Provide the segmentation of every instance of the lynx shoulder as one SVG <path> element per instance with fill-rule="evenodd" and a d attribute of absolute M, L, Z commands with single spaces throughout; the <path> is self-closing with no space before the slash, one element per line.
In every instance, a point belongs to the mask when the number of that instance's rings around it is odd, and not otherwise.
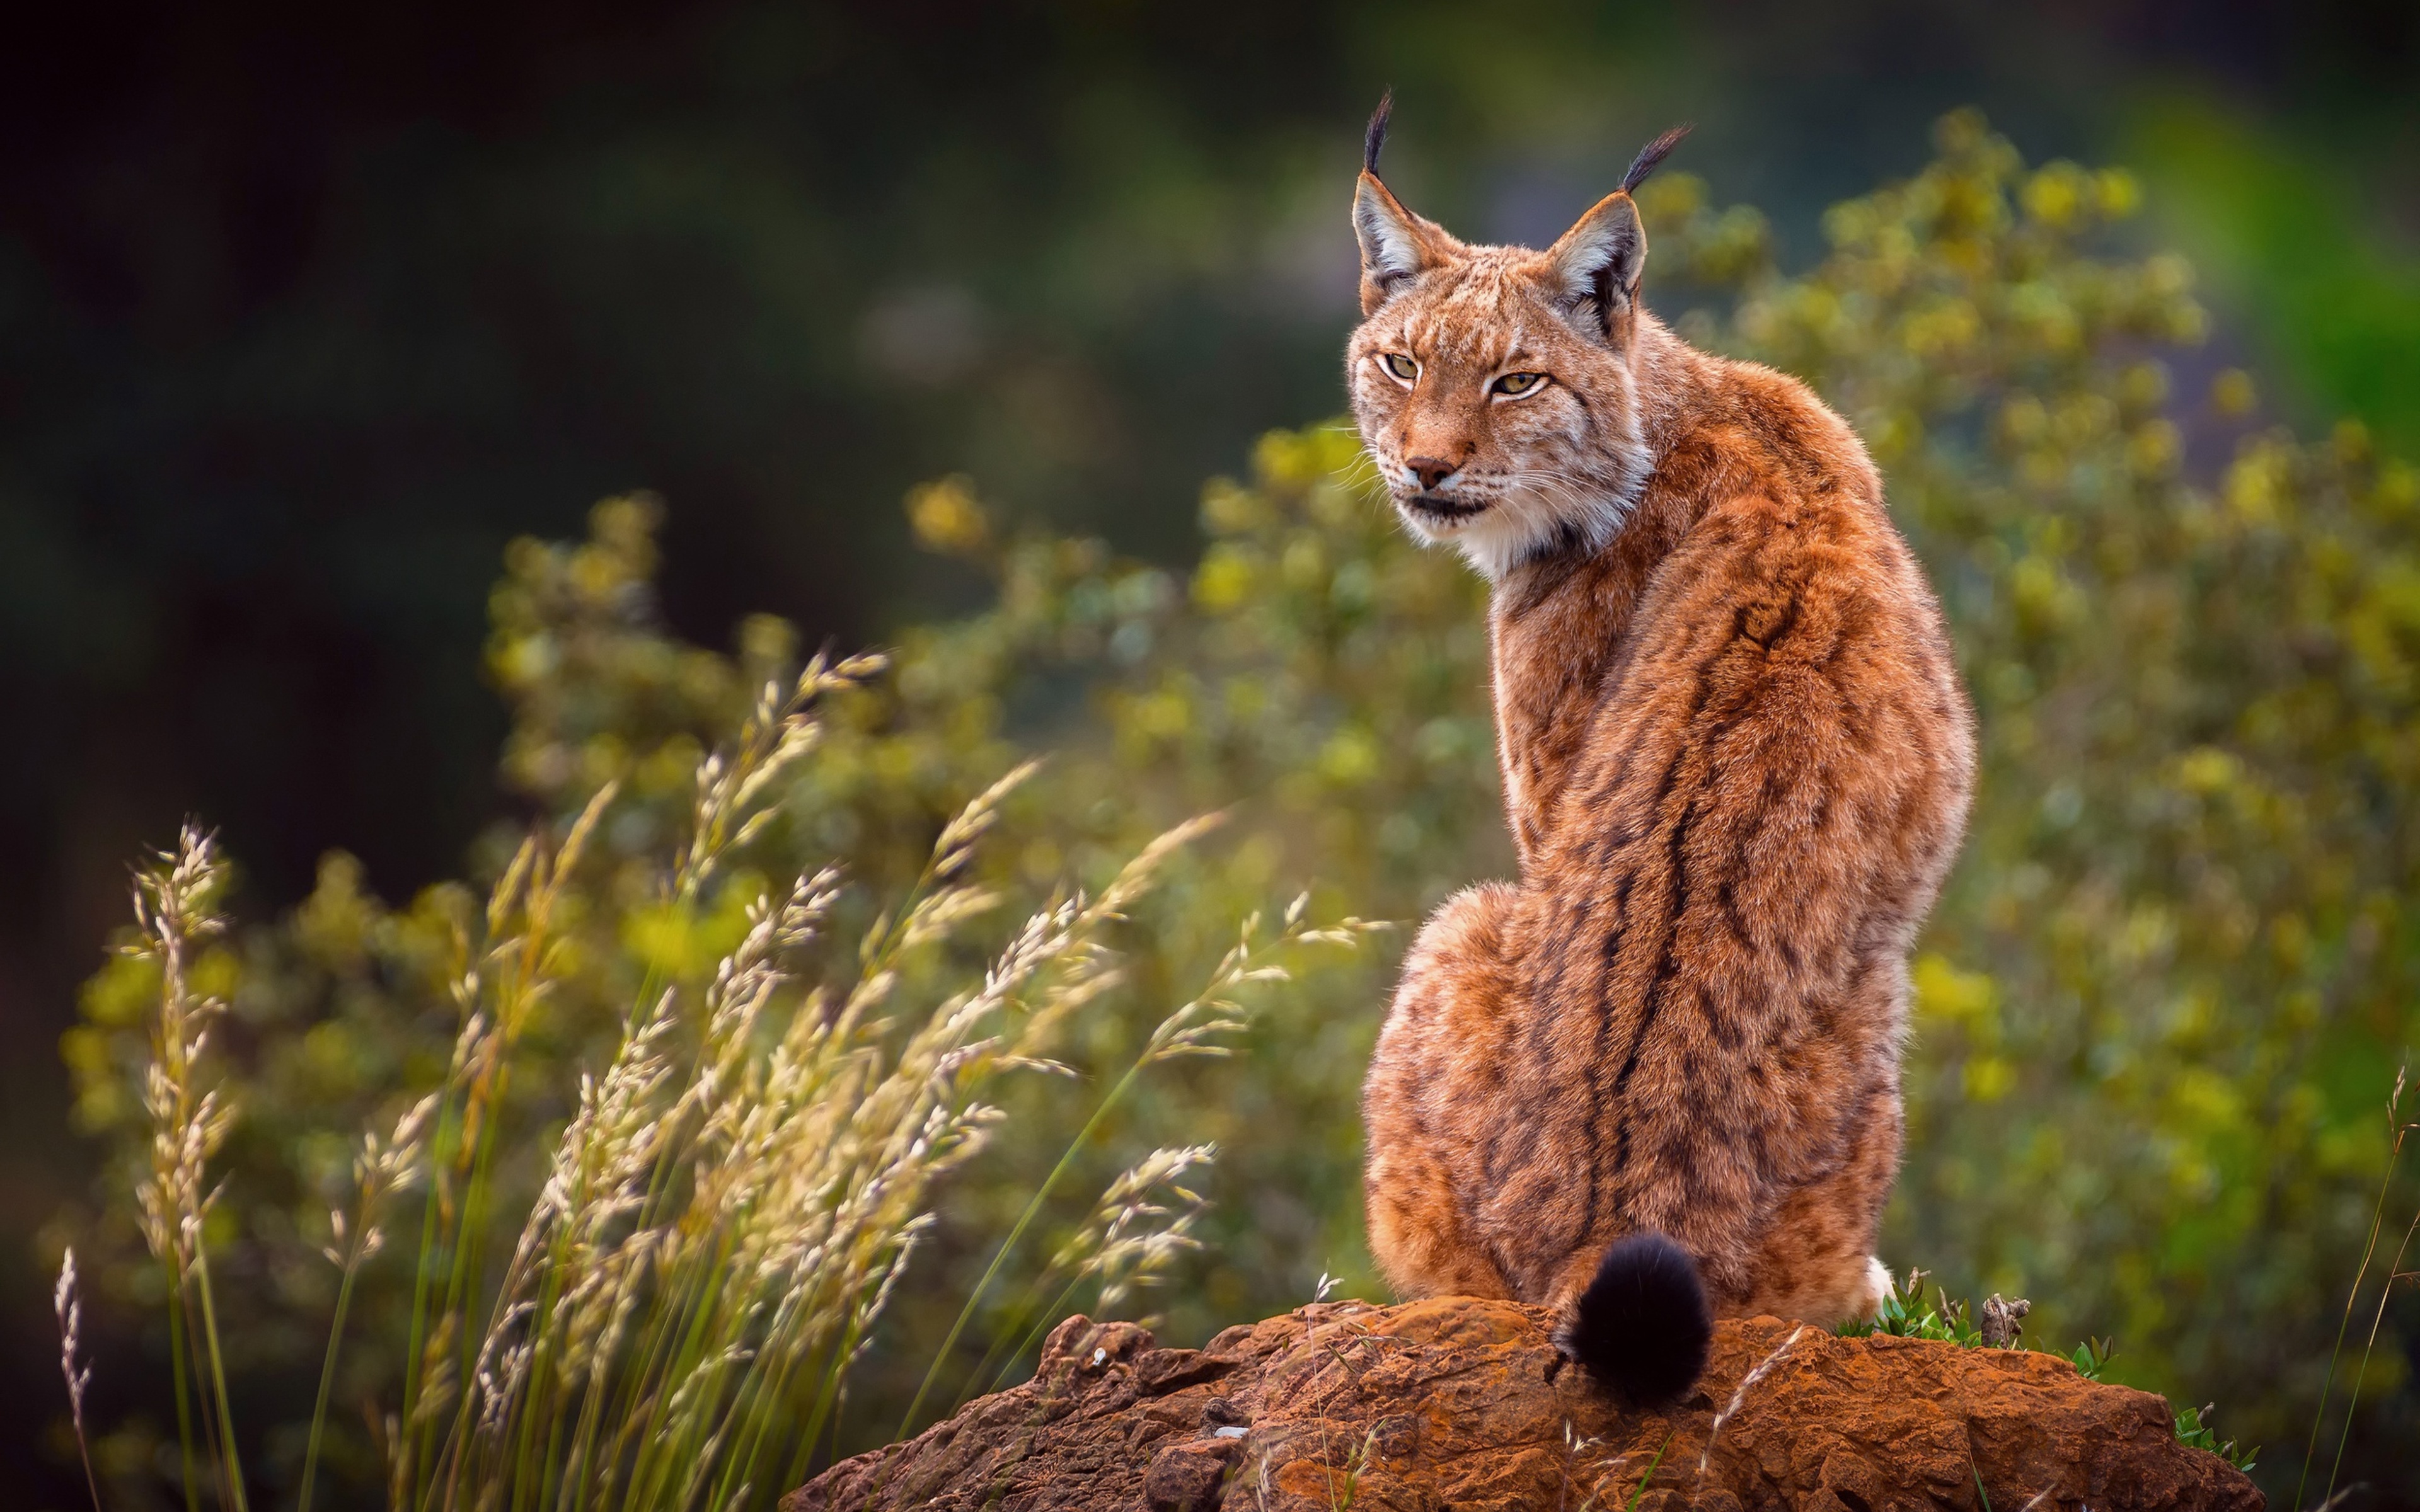
<path fill-rule="evenodd" d="M 1614 1388 L 1646 1400 L 1679 1396 L 1699 1372 L 1711 1317 L 1769 1313 L 1825 1323 L 1871 1311 L 1888 1282 L 1872 1244 L 1900 1159 L 1907 952 L 1961 839 L 1974 773 L 1973 724 L 1932 593 L 1885 509 L 1880 477 L 1852 429 L 1793 378 L 1690 348 L 1638 303 L 1647 242 L 1630 193 L 1680 134 L 1651 145 L 1621 185 L 1544 251 L 1466 244 L 1402 206 L 1376 176 L 1382 105 L 1354 203 L 1365 319 L 1349 339 L 1348 378 L 1361 437 L 1410 532 L 1459 550 L 1490 580 L 1493 691 L 1505 803 L 1520 875 L 1459 893 L 1430 920 L 1409 953 L 1364 1087 L 1370 1241 L 1381 1267 L 1404 1293 L 1501 1296 L 1557 1307 L 1564 1350 Z"/>

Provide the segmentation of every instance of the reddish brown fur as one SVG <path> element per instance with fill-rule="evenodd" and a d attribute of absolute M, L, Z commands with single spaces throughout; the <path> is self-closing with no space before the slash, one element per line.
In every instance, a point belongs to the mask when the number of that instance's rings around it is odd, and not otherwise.
<path fill-rule="evenodd" d="M 1439 909 L 1412 949 L 1365 1086 L 1369 1237 L 1381 1267 L 1405 1295 L 1464 1293 L 1568 1306 L 1614 1239 L 1660 1229 L 1696 1256 L 1717 1314 L 1838 1320 L 1879 1302 L 1872 1240 L 1899 1163 L 1907 950 L 1958 845 L 1972 780 L 1973 728 L 1935 602 L 1885 508 L 1880 479 L 1852 430 L 1793 378 L 1691 349 L 1637 305 L 1644 242 L 1627 194 L 1609 196 L 1549 251 L 1466 246 L 1406 211 L 1367 173 L 1357 202 L 1368 318 L 1351 341 L 1351 377 L 1360 430 L 1409 525 L 1462 547 L 1495 581 L 1490 621 L 1500 763 L 1520 880 L 1471 887 Z M 1547 383 L 1516 399 L 1490 389 L 1505 371 L 1544 372 Z M 1409 384 L 1388 375 L 1388 353 L 1418 363 Z"/>

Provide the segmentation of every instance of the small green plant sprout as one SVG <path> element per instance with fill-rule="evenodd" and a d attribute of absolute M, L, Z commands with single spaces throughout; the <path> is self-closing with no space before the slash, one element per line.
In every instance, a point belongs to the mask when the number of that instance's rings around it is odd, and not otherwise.
<path fill-rule="evenodd" d="M 2220 1440 L 2207 1423 L 2214 1409 L 2214 1403 L 2195 1408 L 2188 1407 L 2176 1414 L 2175 1430 L 2179 1442 L 2186 1446 L 2203 1449 L 2219 1455 L 2240 1471 L 2249 1473 L 2255 1467 L 2259 1446 L 2245 1449 L 2234 1439 Z"/>
<path fill-rule="evenodd" d="M 1866 1338 L 1876 1335 L 1952 1342 L 1963 1347 L 1979 1347 L 1986 1343 L 1984 1334 L 1972 1320 L 1966 1302 L 1950 1299 L 1945 1288 L 1934 1287 L 1932 1300 L 1928 1304 L 1925 1293 L 1930 1273 L 1914 1268 L 1887 1293 L 1871 1319 L 1851 1319 L 1835 1329 L 1838 1336 Z"/>
<path fill-rule="evenodd" d="M 2061 1357 L 2070 1361 L 2086 1380 L 2097 1382 L 2104 1380 L 2106 1370 L 2116 1352 L 2113 1341 L 2094 1335 Z"/>

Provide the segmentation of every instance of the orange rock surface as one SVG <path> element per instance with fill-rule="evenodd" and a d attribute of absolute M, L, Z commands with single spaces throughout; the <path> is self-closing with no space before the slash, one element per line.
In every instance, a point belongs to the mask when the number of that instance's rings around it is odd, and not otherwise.
<path fill-rule="evenodd" d="M 1626 1412 L 1556 1355 L 1540 1309 L 1496 1302 L 1443 1298 L 1389 1307 L 1326 1304 L 1220 1334 L 1202 1350 L 1163 1349 L 1136 1325 L 1071 1318 L 1054 1329 L 1032 1382 L 979 1400 L 915 1439 L 840 1463 L 782 1502 L 783 1512 L 869 1512 L 881 1508 L 1205 1512 L 1214 1507 L 1276 1512 L 1485 1512 L 1539 1509 L 1662 1512 L 1781 1508 L 1853 1512 L 1949 1508 L 2023 1512 L 2181 1508 L 2249 1512 L 2265 1504 L 2251 1482 L 2216 1456 L 2178 1444 L 2162 1397 L 2086 1379 L 2052 1354 L 1893 1338 L 1846 1339 L 1767 1318 L 1719 1324 L 1699 1393 L 1664 1412 Z"/>

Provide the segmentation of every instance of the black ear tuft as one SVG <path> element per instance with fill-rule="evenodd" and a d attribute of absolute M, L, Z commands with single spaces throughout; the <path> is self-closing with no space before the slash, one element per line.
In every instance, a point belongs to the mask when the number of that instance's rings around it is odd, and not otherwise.
<path fill-rule="evenodd" d="M 1370 119 L 1365 132 L 1364 171 L 1376 177 L 1380 156 L 1386 138 L 1392 110 L 1391 88 L 1382 93 L 1382 99 Z"/>
<path fill-rule="evenodd" d="M 1626 173 L 1620 187 L 1623 193 L 1634 193 L 1655 170 L 1661 162 L 1693 130 L 1693 124 L 1683 123 L 1668 130 L 1641 149 Z"/>
<path fill-rule="evenodd" d="M 1707 1362 L 1714 1320 L 1694 1257 L 1661 1233 L 1640 1232 L 1621 1239 L 1606 1251 L 1595 1276 L 1558 1332 L 1557 1344 L 1599 1381 L 1637 1407 L 1657 1407 L 1678 1400 L 1696 1383 Z"/>

